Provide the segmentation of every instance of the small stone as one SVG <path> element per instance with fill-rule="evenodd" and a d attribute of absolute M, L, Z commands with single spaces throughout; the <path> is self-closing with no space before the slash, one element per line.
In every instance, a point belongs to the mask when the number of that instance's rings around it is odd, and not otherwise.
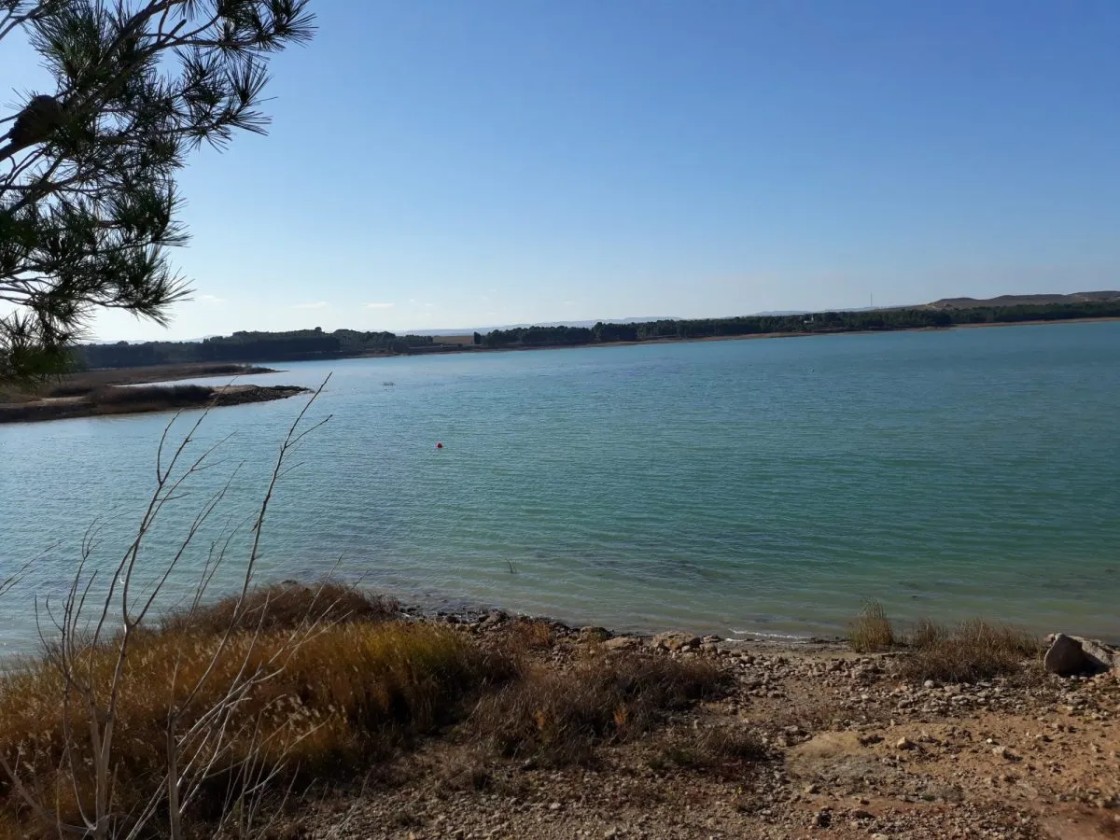
<path fill-rule="evenodd" d="M 550 811 L 557 811 L 562 808 L 562 804 L 559 802 L 553 802 L 548 806 Z"/>
<path fill-rule="evenodd" d="M 831 825 L 832 819 L 832 815 L 830 811 L 825 809 L 818 812 L 815 816 L 813 822 L 813 826 L 820 828 L 827 828 Z"/>
<path fill-rule="evenodd" d="M 635 648 L 639 645 L 639 640 L 633 637 L 627 636 L 620 636 L 606 640 L 603 644 L 603 648 L 607 650 L 617 651 L 622 650 L 627 650 Z"/>
<path fill-rule="evenodd" d="M 661 633 L 653 637 L 652 643 L 653 647 L 670 651 L 678 651 L 688 649 L 695 649 L 700 647 L 701 641 L 700 637 L 688 635 L 684 633 L 672 632 Z"/>
<path fill-rule="evenodd" d="M 916 745 L 911 740 L 905 737 L 901 737 L 895 744 L 896 749 L 901 750 L 912 750 Z"/>
<path fill-rule="evenodd" d="M 481 620 L 479 626 L 485 628 L 493 627 L 502 623 L 506 620 L 506 616 L 502 611 L 494 610 L 489 613 L 485 618 Z"/>
<path fill-rule="evenodd" d="M 1006 746 L 1000 745 L 1001 746 L 994 747 L 992 751 L 994 755 L 1009 761 L 1016 762 L 1021 760 L 1021 758 Z"/>
<path fill-rule="evenodd" d="M 932 679 L 928 679 L 923 682 L 923 687 L 927 689 L 931 689 L 936 688 L 936 683 Z"/>

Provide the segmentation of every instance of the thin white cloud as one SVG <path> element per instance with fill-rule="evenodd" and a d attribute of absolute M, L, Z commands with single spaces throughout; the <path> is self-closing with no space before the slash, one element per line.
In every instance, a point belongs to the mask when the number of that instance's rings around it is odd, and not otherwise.
<path fill-rule="evenodd" d="M 201 294 L 196 297 L 195 300 L 200 303 L 215 304 L 225 303 L 227 299 L 211 294 Z"/>
<path fill-rule="evenodd" d="M 317 301 L 315 302 L 310 302 L 293 305 L 291 308 L 301 310 L 314 310 L 327 308 L 330 305 L 325 301 Z"/>
<path fill-rule="evenodd" d="M 366 308 L 369 309 L 380 310 L 393 308 L 396 304 L 389 302 L 372 302 L 366 304 Z"/>

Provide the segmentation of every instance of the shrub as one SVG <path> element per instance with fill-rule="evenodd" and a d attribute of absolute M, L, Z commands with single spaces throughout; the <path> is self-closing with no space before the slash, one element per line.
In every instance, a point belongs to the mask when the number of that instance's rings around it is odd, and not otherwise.
<path fill-rule="evenodd" d="M 562 673 L 529 670 L 523 678 L 482 699 L 473 717 L 473 728 L 506 757 L 531 758 L 549 766 L 589 762 L 596 743 L 624 741 L 651 728 L 666 712 L 685 708 L 699 700 L 717 695 L 727 684 L 727 677 L 710 663 L 673 660 L 665 657 L 629 653 L 598 657 L 580 662 Z"/>
<path fill-rule="evenodd" d="M 650 762 L 651 768 L 658 771 L 681 769 L 714 773 L 725 778 L 741 778 L 752 771 L 753 767 L 771 756 L 765 743 L 756 731 L 745 728 L 741 725 L 708 727 L 698 732 L 691 732 L 685 737 L 676 736 L 663 744 L 657 755 Z"/>
<path fill-rule="evenodd" d="M 1024 631 L 974 618 L 950 629 L 929 621 L 921 621 L 910 641 L 910 650 L 901 660 L 900 668 L 903 676 L 914 681 L 932 680 L 949 683 L 967 683 L 1021 672 L 1024 660 L 1036 657 L 1042 652 L 1039 639 Z"/>
<path fill-rule="evenodd" d="M 882 606 L 879 602 L 871 600 L 865 603 L 859 616 L 848 627 L 848 640 L 853 651 L 861 653 L 885 651 L 894 646 L 895 638 L 893 627 Z"/>
<path fill-rule="evenodd" d="M 399 610 L 398 603 L 361 591 L 356 587 L 328 580 L 309 586 L 290 581 L 249 591 L 239 608 L 238 597 L 229 597 L 208 605 L 176 611 L 164 617 L 160 625 L 164 631 L 222 634 L 231 624 L 243 629 L 274 631 L 291 630 L 313 623 L 377 622 L 396 617 Z"/>
<path fill-rule="evenodd" d="M 90 401 L 101 406 L 111 406 L 130 407 L 152 403 L 169 406 L 191 406 L 204 405 L 213 397 L 213 388 L 197 385 L 173 385 L 171 386 L 142 386 L 128 387 L 106 386 L 95 389 L 89 393 Z"/>
<path fill-rule="evenodd" d="M 198 813 L 219 815 L 228 806 L 229 786 L 248 783 L 243 771 L 250 766 L 257 780 L 275 772 L 274 784 L 348 773 L 456 717 L 483 686 L 507 679 L 513 671 L 505 659 L 486 653 L 452 630 L 417 624 L 352 622 L 321 626 L 293 644 L 294 630 L 272 629 L 263 633 L 239 632 L 223 646 L 218 635 L 176 625 L 136 636 L 120 682 L 112 793 L 115 814 L 136 814 L 167 767 L 165 749 L 170 709 L 178 710 L 182 754 L 213 765 L 215 773 L 199 794 Z M 0 753 L 39 802 L 55 803 L 63 820 L 79 822 L 79 805 L 88 813 L 95 784 L 85 708 L 74 702 L 58 670 L 46 658 L 0 677 Z M 52 836 L 57 830 L 40 815 L 25 812 L 11 781 L 0 783 L 0 813 L 29 836 Z M 81 676 L 95 686 L 108 686 L 117 648 L 108 644 L 79 652 Z M 212 725 L 223 732 L 208 731 L 205 716 L 223 705 L 223 696 L 247 672 L 263 676 Z M 191 727 L 202 721 L 206 737 L 188 737 Z"/>
<path fill-rule="evenodd" d="M 948 628 L 944 625 L 927 618 L 921 618 L 916 623 L 907 640 L 909 645 L 914 648 L 930 648 L 944 641 L 950 634 Z"/>

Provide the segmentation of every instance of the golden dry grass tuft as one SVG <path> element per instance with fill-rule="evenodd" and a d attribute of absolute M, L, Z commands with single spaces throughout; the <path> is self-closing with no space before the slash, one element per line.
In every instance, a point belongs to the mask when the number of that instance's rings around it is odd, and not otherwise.
<path fill-rule="evenodd" d="M 224 693 L 246 672 L 263 675 L 230 712 L 224 738 L 195 741 L 203 760 L 215 759 L 217 771 L 197 806 L 202 815 L 221 809 L 238 763 L 251 757 L 266 771 L 280 769 L 275 784 L 333 776 L 362 767 L 464 713 L 465 705 L 486 686 L 509 678 L 514 670 L 509 660 L 482 651 L 454 631 L 422 624 L 352 622 L 321 625 L 293 647 L 293 629 L 236 633 L 222 648 L 217 634 L 173 625 L 138 636 L 129 654 L 121 684 L 114 761 L 114 812 L 133 813 L 166 770 L 165 742 L 170 708 L 181 712 L 180 734 L 219 704 Z M 85 708 L 72 703 L 67 712 L 62 700 L 70 695 L 59 672 L 46 658 L 0 677 L 0 751 L 39 800 L 56 804 L 65 820 L 78 820 L 80 802 L 88 809 L 94 785 Z M 55 830 L 22 809 L 10 782 L 0 783 L 0 821 L 30 837 L 52 835 Z M 79 659 L 80 675 L 101 690 L 108 686 L 116 652 L 112 646 L 85 650 Z M 199 683 L 203 688 L 190 698 L 190 689 Z"/>
<path fill-rule="evenodd" d="M 889 650 L 896 642 L 893 626 L 883 607 L 879 602 L 871 600 L 865 603 L 859 615 L 848 627 L 848 641 L 853 651 L 860 653 L 879 652 Z"/>
<path fill-rule="evenodd" d="M 1040 639 L 1022 630 L 980 619 L 971 619 L 951 628 L 926 620 L 919 623 L 909 641 L 909 650 L 900 660 L 900 672 L 905 678 L 916 681 L 932 680 L 947 683 L 970 683 L 998 676 L 1021 675 L 1029 673 L 1023 666 L 1027 660 L 1037 660 L 1042 651 Z"/>
<path fill-rule="evenodd" d="M 391 619 L 399 615 L 399 604 L 343 583 L 328 580 L 309 586 L 289 581 L 255 589 L 247 593 L 239 609 L 237 597 L 230 597 L 194 609 L 174 612 L 165 617 L 159 625 L 163 631 L 219 635 L 232 625 L 245 630 L 292 630 L 318 623 L 337 624 L 349 622 L 374 623 Z"/>
<path fill-rule="evenodd" d="M 483 698 L 470 721 L 476 733 L 491 743 L 503 756 L 530 759 L 541 765 L 559 766 L 590 761 L 596 744 L 625 741 L 648 730 L 667 713 L 685 708 L 702 699 L 718 696 L 729 682 L 726 675 L 709 662 L 672 660 L 666 657 L 633 653 L 595 657 L 580 662 L 562 672 L 528 669 L 522 678 Z"/>

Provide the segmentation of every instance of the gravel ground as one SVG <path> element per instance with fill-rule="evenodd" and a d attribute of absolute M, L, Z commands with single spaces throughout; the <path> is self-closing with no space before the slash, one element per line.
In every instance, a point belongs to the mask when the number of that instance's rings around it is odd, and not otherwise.
<path fill-rule="evenodd" d="M 424 743 L 371 778 L 303 803 L 281 832 L 289 838 L 399 838 L 405 840 L 444 838 L 825 838 L 1106 838 L 1120 835 L 1120 677 L 1060 678 L 1028 666 L 1020 676 L 970 684 L 905 683 L 896 673 L 897 655 L 857 656 L 835 643 L 786 648 L 669 634 L 648 638 L 612 635 L 599 628 L 569 628 L 557 623 L 530 622 L 498 613 L 422 618 L 446 623 L 488 645 L 505 643 L 531 626 L 534 638 L 548 640 L 526 652 L 546 668 L 564 669 L 579 659 L 629 650 L 658 656 L 710 659 L 735 677 L 729 695 L 679 714 L 635 742 L 601 746 L 592 765 L 552 770 L 498 758 L 456 730 Z M 665 760 L 677 746 L 700 743 L 706 730 L 755 733 L 766 755 L 730 771 Z"/>

